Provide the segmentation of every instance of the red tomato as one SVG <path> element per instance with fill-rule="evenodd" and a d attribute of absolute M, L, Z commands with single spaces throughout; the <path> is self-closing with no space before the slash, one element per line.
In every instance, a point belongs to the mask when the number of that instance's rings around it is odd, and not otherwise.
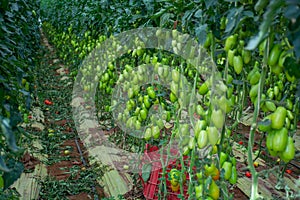
<path fill-rule="evenodd" d="M 288 169 L 287 168 L 286 173 L 291 174 L 292 172 L 292 170 Z"/>
<path fill-rule="evenodd" d="M 245 174 L 246 177 L 251 178 L 251 174 L 248 170 Z"/>
<path fill-rule="evenodd" d="M 241 145 L 243 145 L 243 141 L 241 141 L 237 142 Z"/>
<path fill-rule="evenodd" d="M 43 102 L 47 105 L 52 105 L 54 103 L 52 102 L 51 101 L 47 99 Z"/>

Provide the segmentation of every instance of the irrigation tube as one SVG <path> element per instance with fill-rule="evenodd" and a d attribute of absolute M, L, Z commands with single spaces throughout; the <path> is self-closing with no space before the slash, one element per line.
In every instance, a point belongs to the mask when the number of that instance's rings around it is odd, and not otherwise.
<path fill-rule="evenodd" d="M 76 136 L 75 140 L 76 146 L 81 158 L 81 160 L 84 166 L 87 167 L 87 163 L 84 157 L 81 149 L 78 142 L 78 138 Z M 93 185 L 92 183 L 91 187 L 94 194 L 94 198 L 95 200 L 99 200 L 98 195 L 96 191 L 94 183 Z M 94 175 L 93 173 L 93 178 L 95 178 Z"/>

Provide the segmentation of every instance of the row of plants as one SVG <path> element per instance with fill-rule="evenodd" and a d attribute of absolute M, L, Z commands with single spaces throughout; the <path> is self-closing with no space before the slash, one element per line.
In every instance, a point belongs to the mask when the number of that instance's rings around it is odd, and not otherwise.
<path fill-rule="evenodd" d="M 30 134 L 23 129 L 19 124 L 28 122 L 28 115 L 32 102 L 33 95 L 32 94 L 34 82 L 34 73 L 38 65 L 38 61 L 40 49 L 39 14 L 39 1 L 33 1 L 23 0 L 21 1 L 14 0 L 12 1 L 2 1 L 0 4 L 1 15 L 0 13 L 0 38 L 1 42 L 0 47 L 0 88 L 0 122 L 1 126 L 0 133 L 0 199 L 7 199 L 12 196 L 14 192 L 6 189 L 18 179 L 24 168 L 20 160 L 26 150 L 22 144 L 25 137 L 30 138 Z"/>
<path fill-rule="evenodd" d="M 124 1 L 118 2 L 104 1 L 100 3 L 86 0 L 74 2 L 49 0 L 44 0 L 41 5 L 43 16 L 43 27 L 51 41 L 58 50 L 59 57 L 71 67 L 74 79 L 79 72 L 83 77 L 81 81 L 82 88 L 87 94 L 95 88 L 99 88 L 98 93 L 97 106 L 101 113 L 110 113 L 110 118 L 123 130 L 113 140 L 119 143 L 126 132 L 126 144 L 123 148 L 128 149 L 131 143 L 138 147 L 129 150 L 143 152 L 146 143 L 163 147 L 171 140 L 179 141 L 181 155 L 180 162 L 184 165 L 184 156 L 189 156 L 191 165 L 169 171 L 163 170 L 162 174 L 169 174 L 162 182 L 172 181 L 170 191 L 181 194 L 181 199 L 185 194 L 183 185 L 187 184 L 189 197 L 217 199 L 221 197 L 227 199 L 233 197 L 228 194 L 228 184 L 235 184 L 237 180 L 236 162 L 233 156 L 231 138 L 237 138 L 235 131 L 246 108 L 250 106 L 253 112 L 252 122 L 247 149 L 248 163 L 247 177 L 252 178 L 251 199 L 258 199 L 258 173 L 255 168 L 253 155 L 254 135 L 259 134 L 266 142 L 266 146 L 260 145 L 259 152 L 266 151 L 273 158 L 280 158 L 278 172 L 279 182 L 282 180 L 286 166 L 295 157 L 295 148 L 293 138 L 297 128 L 299 104 L 299 96 L 297 92 L 299 73 L 299 17 L 297 13 L 298 3 L 294 1 L 273 0 L 245 1 L 168 1 Z M 145 49 L 146 43 L 142 38 L 135 38 L 134 50 L 124 47 L 126 54 L 104 66 L 97 67 L 98 63 L 90 63 L 92 67 L 79 67 L 86 56 L 96 48 L 118 36 L 121 32 L 144 27 L 158 27 L 172 30 L 170 34 L 159 31 L 154 32 L 156 39 L 171 39 L 171 52 L 155 49 Z M 222 81 L 217 85 L 209 78 L 205 78 L 207 72 L 198 66 L 193 66 L 185 60 L 175 55 L 186 46 L 181 46 L 185 33 L 194 36 L 199 43 L 213 59 L 219 72 L 213 75 Z M 111 94 L 123 97 L 124 102 L 119 109 L 117 101 L 111 101 Z M 151 77 L 152 73 L 158 74 L 158 80 L 166 81 L 167 88 L 155 83 L 155 77 Z M 207 159 L 200 159 L 196 152 L 202 152 L 209 151 Z M 192 121 L 182 122 L 182 112 L 188 113 Z M 117 42 L 107 54 L 113 56 L 119 47 Z M 153 108 L 160 106 L 164 110 L 157 115 L 153 115 Z M 96 84 L 87 78 L 96 74 Z M 188 184 L 184 177 L 188 173 L 190 178 Z M 168 184 L 160 184 L 160 191 L 167 191 L 162 186 Z M 148 68 L 144 65 L 151 64 L 155 68 Z M 221 94 L 216 94 L 217 87 Z M 192 57 L 199 52 L 191 53 Z M 190 84 L 190 88 L 183 87 Z M 196 172 L 191 169 L 196 168 Z"/>

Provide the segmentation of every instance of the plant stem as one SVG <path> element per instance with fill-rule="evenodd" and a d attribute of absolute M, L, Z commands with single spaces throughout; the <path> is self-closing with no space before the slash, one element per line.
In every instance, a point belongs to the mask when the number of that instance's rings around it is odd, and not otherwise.
<path fill-rule="evenodd" d="M 254 135 L 256 130 L 257 124 L 257 119 L 259 114 L 261 98 L 264 86 L 266 74 L 267 74 L 267 64 L 269 49 L 269 37 L 265 47 L 262 70 L 261 76 L 259 82 L 258 94 L 257 99 L 256 105 L 254 105 L 254 113 L 248 142 L 248 165 L 250 169 L 250 171 L 252 175 L 252 180 L 251 195 L 250 200 L 255 200 L 261 197 L 258 193 L 258 174 L 254 167 L 252 155 L 254 142 Z"/>

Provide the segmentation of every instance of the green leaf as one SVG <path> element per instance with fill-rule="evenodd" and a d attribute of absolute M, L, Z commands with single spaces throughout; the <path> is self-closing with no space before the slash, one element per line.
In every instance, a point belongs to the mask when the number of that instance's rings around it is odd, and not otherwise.
<path fill-rule="evenodd" d="M 203 13 L 202 9 L 198 9 L 195 13 L 194 16 L 197 18 L 201 18 Z"/>
<path fill-rule="evenodd" d="M 259 125 L 263 126 L 267 126 L 271 125 L 271 120 L 269 119 L 265 119 L 267 120 L 261 121 L 258 122 L 258 126 L 261 126 Z"/>
<path fill-rule="evenodd" d="M 9 172 L 10 170 L 5 163 L 3 158 L 4 157 L 0 156 L 0 171 Z"/>
<path fill-rule="evenodd" d="M 19 151 L 19 147 L 16 144 L 15 136 L 13 132 L 10 124 L 10 120 L 7 118 L 3 118 L 1 121 L 1 128 L 2 132 L 4 135 L 8 144 L 9 148 L 14 152 L 15 152 Z"/>
<path fill-rule="evenodd" d="M 10 161 L 9 159 L 8 166 L 9 166 L 11 170 L 8 172 L 3 173 L 4 185 L 4 189 L 5 189 L 12 185 L 21 175 L 24 169 L 24 165 L 20 162 L 15 161 L 11 159 Z"/>
<path fill-rule="evenodd" d="M 147 182 L 150 177 L 152 168 L 152 164 L 150 163 L 148 164 L 146 164 L 142 166 L 142 177 L 145 183 L 146 182 Z"/>
<path fill-rule="evenodd" d="M 208 9 L 213 6 L 217 4 L 219 2 L 216 0 L 205 0 L 205 4 L 207 9 Z"/>
<path fill-rule="evenodd" d="M 170 13 L 164 13 L 161 17 L 160 22 L 160 26 L 163 27 L 166 23 L 170 21 L 170 18 L 174 17 L 174 14 Z"/>
<path fill-rule="evenodd" d="M 226 26 L 225 33 L 231 33 L 236 25 L 238 21 L 237 19 L 240 14 L 243 10 L 243 7 L 239 7 L 241 8 L 232 8 L 229 12 L 227 16 L 228 22 Z"/>
<path fill-rule="evenodd" d="M 207 31 L 207 24 L 202 24 L 204 25 L 201 25 L 197 27 L 196 26 L 195 33 L 195 34 L 200 44 L 204 44 L 205 41 L 207 36 L 206 29 Z"/>
<path fill-rule="evenodd" d="M 296 59 L 291 57 L 287 57 L 284 62 L 285 69 L 289 74 L 294 76 L 299 79 L 300 77 L 300 70 L 299 72 L 300 66 L 300 62 L 298 59 L 298 63 Z"/>
<path fill-rule="evenodd" d="M 263 16 L 263 21 L 260 26 L 258 35 L 253 37 L 249 42 L 246 48 L 248 50 L 252 50 L 256 48 L 263 40 L 268 34 L 269 29 L 272 25 L 272 22 L 278 13 L 277 13 L 284 5 L 284 1 L 282 0 L 271 0 L 269 4 L 265 13 Z"/>

